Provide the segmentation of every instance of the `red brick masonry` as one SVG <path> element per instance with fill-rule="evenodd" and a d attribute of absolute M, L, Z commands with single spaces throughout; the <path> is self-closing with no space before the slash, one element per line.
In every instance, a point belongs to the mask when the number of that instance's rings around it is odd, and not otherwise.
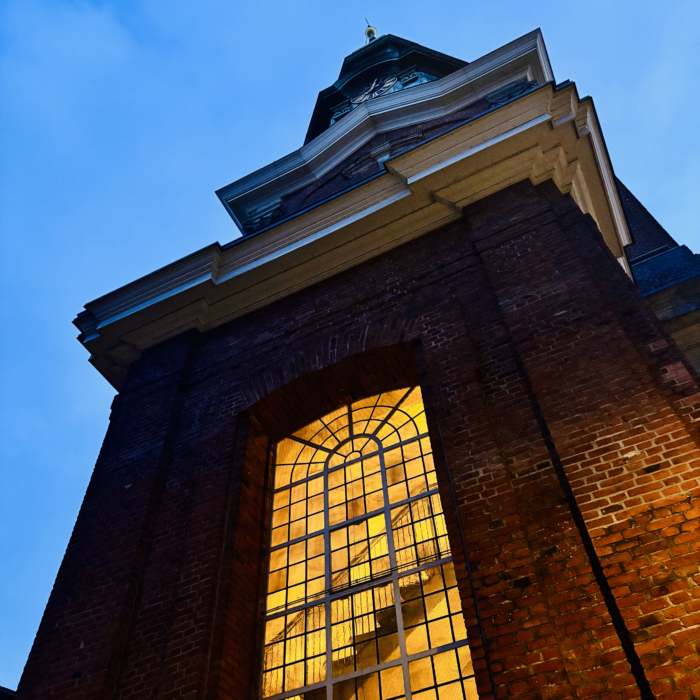
<path fill-rule="evenodd" d="M 110 427 L 17 694 L 18 700 L 93 699 L 108 700 L 256 698 L 258 673 L 269 444 L 341 403 L 419 381 L 423 389 L 481 698 L 634 698 L 683 699 L 700 697 L 700 573 L 699 396 L 697 375 L 673 344 L 602 241 L 595 224 L 551 184 L 522 183 L 469 207 L 462 220 L 204 335 L 187 333 L 150 350 L 131 369 L 125 389 L 115 398 Z"/>

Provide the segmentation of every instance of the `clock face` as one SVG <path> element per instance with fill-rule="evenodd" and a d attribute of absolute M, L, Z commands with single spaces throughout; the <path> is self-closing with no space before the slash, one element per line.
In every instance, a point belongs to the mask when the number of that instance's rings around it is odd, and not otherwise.
<path fill-rule="evenodd" d="M 397 80 L 395 76 L 389 77 L 377 78 L 368 86 L 361 88 L 351 99 L 351 103 L 357 105 L 380 96 L 384 94 L 393 87 Z"/>

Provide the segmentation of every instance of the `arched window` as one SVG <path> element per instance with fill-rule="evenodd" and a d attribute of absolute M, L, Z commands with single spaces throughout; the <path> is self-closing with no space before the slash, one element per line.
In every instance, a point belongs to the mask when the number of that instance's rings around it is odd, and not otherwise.
<path fill-rule="evenodd" d="M 436 479 L 420 387 L 412 387 L 357 401 L 314 422 L 277 444 L 274 465 L 274 487 L 265 618 L 265 634 L 261 690 L 262 698 L 291 698 L 307 700 L 476 700 L 477 695 L 463 617 Z"/>

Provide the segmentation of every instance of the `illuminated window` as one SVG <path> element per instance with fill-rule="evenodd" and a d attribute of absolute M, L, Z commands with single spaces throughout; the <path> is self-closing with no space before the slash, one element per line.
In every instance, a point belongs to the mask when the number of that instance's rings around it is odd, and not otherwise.
<path fill-rule="evenodd" d="M 477 696 L 465 627 L 435 474 L 420 388 L 412 387 L 361 400 L 325 416 L 278 443 L 276 450 L 261 694 L 263 698 L 293 698 L 297 700 L 476 700 Z"/>

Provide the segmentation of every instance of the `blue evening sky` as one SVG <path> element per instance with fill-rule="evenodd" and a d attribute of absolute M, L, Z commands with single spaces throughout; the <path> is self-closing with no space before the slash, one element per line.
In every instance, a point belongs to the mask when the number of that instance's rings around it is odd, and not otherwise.
<path fill-rule="evenodd" d="M 365 15 L 382 33 L 392 33 L 470 61 L 535 28 L 542 28 L 557 80 L 574 79 L 581 95 L 593 94 L 616 173 L 677 240 L 699 251 L 700 115 L 700 4 L 695 0 L 593 0 L 565 3 L 560 0 L 394 1 L 299 0 L 295 2 L 223 0 L 0 0 L 0 315 L 0 685 L 15 688 L 33 640 L 106 429 L 113 390 L 90 365 L 71 322 L 84 303 L 210 243 L 231 241 L 238 233 L 213 191 L 301 146 L 318 91 L 334 83 L 344 56 L 362 45 Z"/>

